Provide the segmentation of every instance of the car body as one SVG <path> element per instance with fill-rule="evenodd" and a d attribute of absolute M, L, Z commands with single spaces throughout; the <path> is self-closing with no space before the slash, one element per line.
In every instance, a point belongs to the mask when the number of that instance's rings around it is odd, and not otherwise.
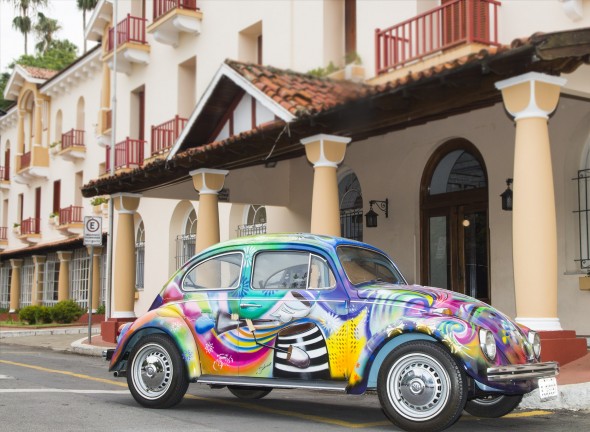
<path fill-rule="evenodd" d="M 395 265 L 385 253 L 367 244 L 340 238 L 307 234 L 277 234 L 246 237 L 218 244 L 193 257 L 166 284 L 145 315 L 121 328 L 116 350 L 108 353 L 110 368 L 118 376 L 126 376 L 132 393 L 138 402 L 147 407 L 169 407 L 181 401 L 189 382 L 205 383 L 215 387 L 226 386 L 238 397 L 255 398 L 264 396 L 273 388 L 312 388 L 359 394 L 376 389 L 386 414 L 395 424 L 407 430 L 441 430 L 455 422 L 464 409 L 477 415 L 494 417 L 503 415 L 515 408 L 524 394 L 538 387 L 540 381 L 553 395 L 558 365 L 553 362 L 540 363 L 540 341 L 536 333 L 519 325 L 496 309 L 473 298 L 447 290 L 408 284 Z"/>

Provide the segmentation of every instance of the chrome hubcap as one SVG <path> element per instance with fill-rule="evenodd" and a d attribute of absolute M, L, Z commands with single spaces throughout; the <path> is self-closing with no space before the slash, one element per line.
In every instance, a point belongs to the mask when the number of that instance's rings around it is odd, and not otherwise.
<path fill-rule="evenodd" d="M 169 387 L 173 373 L 173 366 L 168 352 L 161 346 L 157 344 L 149 344 L 141 348 L 141 349 L 134 358 L 132 366 L 132 377 L 137 391 L 144 397 L 148 399 L 156 399 L 164 394 Z"/>
<path fill-rule="evenodd" d="M 443 367 L 437 360 L 427 355 L 418 353 L 404 356 L 397 360 L 388 373 L 387 382 L 388 395 L 391 403 L 400 414 L 409 419 L 417 421 L 425 421 L 434 417 L 444 408 L 449 397 L 450 387 L 450 379 Z"/>

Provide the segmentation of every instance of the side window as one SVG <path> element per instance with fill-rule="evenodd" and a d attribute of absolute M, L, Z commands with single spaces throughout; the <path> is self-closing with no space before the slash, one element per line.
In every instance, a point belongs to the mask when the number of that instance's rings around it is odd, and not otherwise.
<path fill-rule="evenodd" d="M 284 252 L 264 252 L 257 255 L 255 259 L 252 283 L 252 286 L 257 289 L 275 290 L 306 289 L 321 289 L 332 288 L 337 284 L 333 273 L 325 260 L 315 255 L 303 252 Z"/>
<path fill-rule="evenodd" d="M 231 253 L 214 257 L 199 263 L 188 272 L 185 276 L 182 283 L 182 289 L 187 290 L 216 289 L 227 289 L 236 288 L 239 284 L 242 265 L 242 253 Z"/>

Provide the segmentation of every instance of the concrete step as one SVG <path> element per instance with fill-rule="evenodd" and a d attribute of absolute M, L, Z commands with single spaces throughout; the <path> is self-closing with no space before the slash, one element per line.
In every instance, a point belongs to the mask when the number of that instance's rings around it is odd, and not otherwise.
<path fill-rule="evenodd" d="M 543 331 L 539 332 L 541 339 L 541 361 L 558 361 L 562 366 L 585 356 L 588 352 L 585 338 L 577 338 L 575 331 L 564 330 L 560 331 Z"/>

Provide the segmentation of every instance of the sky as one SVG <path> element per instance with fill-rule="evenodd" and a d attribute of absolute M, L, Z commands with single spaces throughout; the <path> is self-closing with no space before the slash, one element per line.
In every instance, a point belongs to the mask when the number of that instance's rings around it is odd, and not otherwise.
<path fill-rule="evenodd" d="M 83 54 L 83 43 L 82 12 L 77 9 L 76 4 L 76 0 L 48 0 L 48 6 L 40 10 L 49 18 L 57 19 L 62 28 L 55 36 L 59 39 L 67 39 L 77 45 L 79 55 Z M 11 0 L 0 0 L 0 72 L 7 72 L 7 65 L 24 53 L 24 36 L 19 32 L 13 29 L 12 25 L 12 21 L 15 16 L 15 10 Z M 34 47 L 37 42 L 33 32 L 29 34 L 28 53 L 34 54 Z M 90 17 L 92 12 L 87 13 L 87 21 Z M 88 48 L 94 46 L 94 43 L 90 42 Z"/>

